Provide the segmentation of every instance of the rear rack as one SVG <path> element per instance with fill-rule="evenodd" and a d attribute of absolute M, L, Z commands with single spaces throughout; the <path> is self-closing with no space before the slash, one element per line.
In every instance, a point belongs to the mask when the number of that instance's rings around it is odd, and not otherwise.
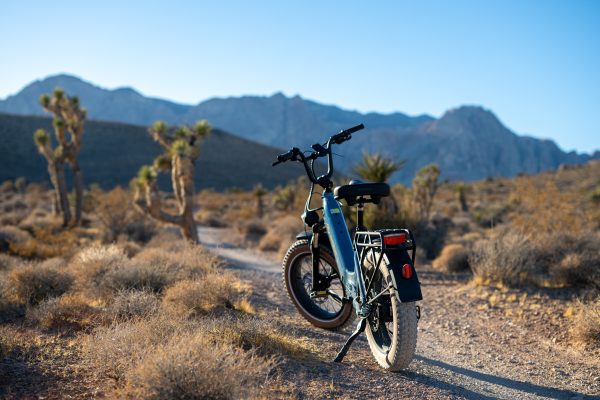
<path fill-rule="evenodd" d="M 378 266 L 384 253 L 387 251 L 412 250 L 411 258 L 414 265 L 415 260 L 416 246 L 414 238 L 409 229 L 382 229 L 381 230 L 369 231 L 357 231 L 355 234 L 354 241 L 361 265 L 365 258 L 368 249 L 378 249 L 380 252 L 380 259 L 377 263 Z M 384 237 L 399 234 L 406 234 L 407 240 L 400 244 L 390 245 L 386 245 Z"/>

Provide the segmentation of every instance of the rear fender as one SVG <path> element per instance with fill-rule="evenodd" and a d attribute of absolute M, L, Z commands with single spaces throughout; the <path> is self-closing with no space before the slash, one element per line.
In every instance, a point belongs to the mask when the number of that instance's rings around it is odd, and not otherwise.
<path fill-rule="evenodd" d="M 384 256 L 388 266 L 394 286 L 397 290 L 396 293 L 400 302 L 411 302 L 418 301 L 423 299 L 420 284 L 416 270 L 415 270 L 413 261 L 406 250 L 388 250 L 390 251 L 385 251 Z M 413 273 L 411 278 L 407 279 L 403 277 L 402 269 L 405 264 L 410 265 Z"/>

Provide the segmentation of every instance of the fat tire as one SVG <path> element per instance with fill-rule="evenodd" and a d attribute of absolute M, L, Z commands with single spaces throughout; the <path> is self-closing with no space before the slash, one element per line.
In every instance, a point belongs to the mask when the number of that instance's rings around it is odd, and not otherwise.
<path fill-rule="evenodd" d="M 389 350 L 385 351 L 379 345 L 372 331 L 370 323 L 368 321 L 366 328 L 367 339 L 372 353 L 375 359 L 380 366 L 386 370 L 394 372 L 407 368 L 414 357 L 417 340 L 417 326 L 418 320 L 416 306 L 415 302 L 400 302 L 396 294 L 396 287 L 391 290 L 391 306 L 393 329 L 394 330 L 391 344 Z M 386 282 L 391 282 L 388 264 L 383 259 L 380 266 L 381 273 Z"/>
<path fill-rule="evenodd" d="M 291 284 L 291 269 L 295 260 L 302 255 L 311 254 L 310 245 L 309 241 L 304 238 L 293 243 L 287 251 L 284 257 L 282 265 L 282 275 L 283 281 L 288 297 L 302 316 L 309 322 L 317 327 L 329 330 L 342 330 L 352 322 L 353 310 L 352 303 L 348 302 L 344 303 L 341 310 L 336 317 L 328 320 L 317 317 L 304 307 L 293 292 L 293 288 Z M 331 250 L 324 246 L 320 246 L 320 257 L 335 269 L 339 273 L 338 268 Z"/>

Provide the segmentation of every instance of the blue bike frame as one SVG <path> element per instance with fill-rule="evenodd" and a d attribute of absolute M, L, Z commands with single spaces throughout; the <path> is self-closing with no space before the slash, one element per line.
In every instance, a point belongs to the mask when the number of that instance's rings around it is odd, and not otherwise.
<path fill-rule="evenodd" d="M 358 310 L 360 306 L 366 298 L 366 292 L 364 280 L 360 267 L 358 256 L 348 230 L 340 204 L 334 197 L 333 193 L 329 190 L 325 190 L 322 196 L 324 222 L 329 239 L 338 267 L 340 275 L 340 279 L 346 290 L 348 296 L 352 298 L 359 307 L 354 307 Z"/>

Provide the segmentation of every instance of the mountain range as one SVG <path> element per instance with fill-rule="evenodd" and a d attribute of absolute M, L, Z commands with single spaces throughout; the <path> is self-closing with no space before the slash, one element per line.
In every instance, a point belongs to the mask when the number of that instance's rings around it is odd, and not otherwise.
<path fill-rule="evenodd" d="M 70 75 L 57 75 L 31 83 L 18 93 L 0 101 L 0 112 L 24 115 L 42 115 L 43 111 L 38 103 L 39 96 L 61 86 L 69 95 L 77 95 L 86 108 L 90 119 L 128 123 L 146 126 L 159 119 L 172 124 L 191 124 L 200 119 L 208 119 L 213 126 L 251 141 L 284 149 L 294 146 L 305 148 L 344 128 L 364 122 L 366 129 L 355 134 L 352 140 L 334 150 L 339 157 L 335 158 L 336 166 L 350 174 L 363 152 L 381 152 L 394 159 L 408 162 L 391 180 L 409 183 L 418 169 L 429 163 L 438 163 L 442 172 L 442 178 L 453 180 L 473 180 L 497 176 L 511 176 L 521 173 L 535 173 L 556 168 L 561 164 L 583 163 L 592 158 L 600 158 L 598 151 L 591 155 L 562 151 L 553 141 L 518 135 L 503 125 L 492 112 L 478 106 L 464 106 L 449 110 L 439 119 L 427 115 L 411 116 L 401 113 L 361 113 L 304 99 L 298 96 L 287 97 L 280 93 L 268 97 L 250 96 L 210 99 L 194 105 L 186 105 L 144 96 L 132 88 L 104 89 Z M 272 159 L 266 158 L 256 162 L 268 164 Z"/>
<path fill-rule="evenodd" d="M 269 188 L 286 183 L 301 176 L 303 171 L 290 163 L 276 168 L 257 160 L 273 160 L 282 150 L 269 146 L 262 145 L 230 134 L 214 128 L 209 137 L 201 143 L 200 156 L 196 164 L 195 182 L 197 188 L 210 188 L 221 190 L 237 187 L 248 190 L 259 182 Z M 152 164 L 155 157 L 162 153 L 162 148 L 152 140 L 145 127 L 121 123 L 87 121 L 79 160 L 86 184 L 96 183 L 106 189 L 119 185 L 127 187 L 142 165 Z M 0 113 L 0 182 L 22 177 L 35 182 L 49 182 L 46 160 L 39 153 L 33 141 L 33 132 L 40 128 L 52 131 L 52 122 L 49 117 L 8 115 Z M 162 189 L 170 189 L 169 177 L 162 173 L 159 177 L 159 184 Z"/>

